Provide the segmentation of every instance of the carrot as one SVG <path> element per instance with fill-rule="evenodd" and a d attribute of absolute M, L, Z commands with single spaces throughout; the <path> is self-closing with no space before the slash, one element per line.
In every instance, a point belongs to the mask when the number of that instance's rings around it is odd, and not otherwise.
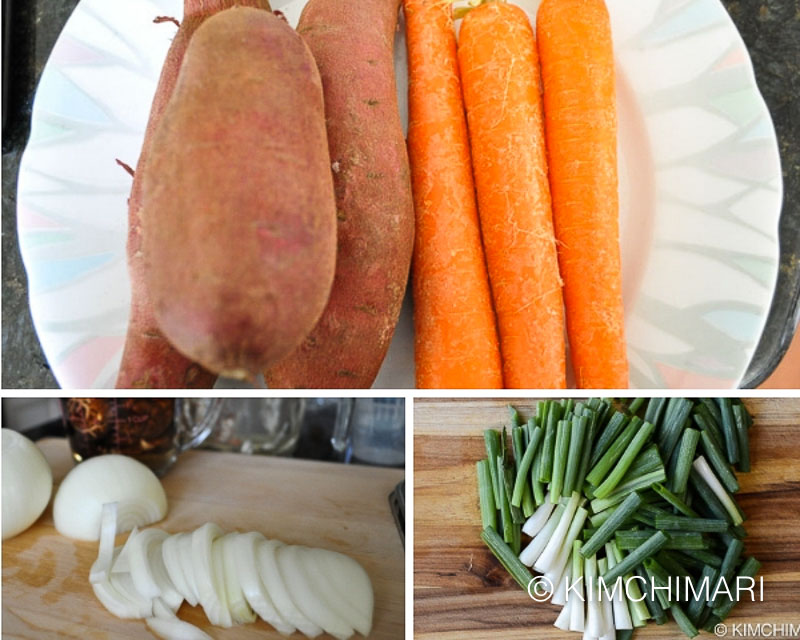
<path fill-rule="evenodd" d="M 545 125 L 555 228 L 558 245 L 560 270 L 563 277 L 567 327 L 572 362 L 578 386 L 582 388 L 626 388 L 629 382 L 625 340 L 619 241 L 616 119 L 614 65 L 609 15 L 603 0 L 544 0 L 537 15 L 537 32 L 544 91 Z"/>
<path fill-rule="evenodd" d="M 229 7 L 241 5 L 270 10 L 268 0 L 185 0 L 183 19 L 168 51 L 154 96 L 142 146 L 137 164 L 129 199 L 127 254 L 131 288 L 131 308 L 121 365 L 116 384 L 116 388 L 211 388 L 217 377 L 178 352 L 168 341 L 157 326 L 152 301 L 144 284 L 144 262 L 142 250 L 142 228 L 141 224 L 142 186 L 150 155 L 153 135 L 174 89 L 186 49 L 193 34 L 206 18 Z M 164 22 L 157 17 L 156 22 Z"/>
<path fill-rule="evenodd" d="M 416 233 L 412 272 L 415 336 L 416 384 L 417 388 L 503 388 L 502 369 L 496 326 L 479 226 L 459 71 L 451 4 L 439 0 L 404 0 L 409 72 L 409 119 L 408 144 L 416 222 Z"/>
<path fill-rule="evenodd" d="M 566 385 L 562 295 L 553 228 L 544 139 L 535 38 L 527 16 L 520 8 L 510 4 L 491 2 L 472 9 L 462 21 L 458 49 L 471 146 L 480 220 L 499 332 L 505 384 L 510 388 L 562 388 Z"/>

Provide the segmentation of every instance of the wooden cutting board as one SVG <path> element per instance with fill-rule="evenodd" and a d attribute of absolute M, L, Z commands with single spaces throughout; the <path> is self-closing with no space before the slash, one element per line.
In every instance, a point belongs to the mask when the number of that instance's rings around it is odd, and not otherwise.
<path fill-rule="evenodd" d="M 163 480 L 170 507 L 167 518 L 156 525 L 169 532 L 192 530 L 211 519 L 227 530 L 256 531 L 288 543 L 321 547 L 348 554 L 361 563 L 372 580 L 375 597 L 374 622 L 370 640 L 396 640 L 404 636 L 404 550 L 389 507 L 388 495 L 405 474 L 400 470 L 204 451 L 191 451 L 184 454 Z M 88 582 L 88 571 L 97 554 L 97 544 L 70 540 L 55 532 L 50 506 L 33 527 L 2 544 L 2 637 L 37 640 L 76 638 L 84 640 L 130 638 L 154 638 L 142 620 L 120 620 L 105 610 L 95 597 Z M 229 629 L 211 627 L 201 609 L 184 603 L 177 615 L 198 626 L 217 639 L 284 638 L 262 621 Z M 54 468 L 54 476 L 59 480 L 71 466 L 65 440 L 50 439 L 39 443 Z M 119 545 L 127 534 L 117 537 Z M 291 638 L 305 637 L 296 632 Z"/>
<path fill-rule="evenodd" d="M 507 419 L 506 403 L 512 403 L 526 417 L 533 412 L 534 400 L 454 400 L 418 399 L 414 406 L 414 638 L 423 639 L 579 639 L 580 634 L 563 632 L 552 626 L 561 608 L 552 605 L 535 603 L 519 588 L 482 543 L 474 463 L 486 455 L 482 430 L 486 428 L 500 428 Z M 782 623 L 800 625 L 800 414 L 800 398 L 788 399 L 749 399 L 745 401 L 755 420 L 751 438 L 752 472 L 739 474 L 741 490 L 737 498 L 747 516 L 746 553 L 754 555 L 763 563 L 764 603 L 742 603 L 734 609 L 727 623 Z M 639 638 L 685 638 L 672 622 L 660 627 L 652 623 L 634 635 Z"/>

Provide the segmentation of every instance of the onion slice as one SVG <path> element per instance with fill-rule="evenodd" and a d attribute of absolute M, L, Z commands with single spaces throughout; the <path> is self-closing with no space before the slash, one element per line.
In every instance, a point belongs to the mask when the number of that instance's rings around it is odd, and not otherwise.
<path fill-rule="evenodd" d="M 374 596 L 371 582 L 369 576 L 361 565 L 351 557 L 337 552 L 319 549 L 312 549 L 311 553 L 332 583 L 335 590 L 343 595 L 357 611 L 359 611 L 367 622 L 367 636 L 372 625 L 374 602 Z"/>
<path fill-rule="evenodd" d="M 230 613 L 225 602 L 224 592 L 220 592 L 220 585 L 217 580 L 212 553 L 212 547 L 215 540 L 224 535 L 224 531 L 215 523 L 209 522 L 200 527 L 192 533 L 191 540 L 195 585 L 198 591 L 198 599 L 211 623 L 218 626 L 229 627 L 233 625 Z"/>
<path fill-rule="evenodd" d="M 181 541 L 188 534 L 180 533 L 169 536 L 162 542 L 161 551 L 163 563 L 168 576 L 178 594 L 192 606 L 197 606 L 197 601 L 187 583 L 181 560 L 181 552 L 180 547 Z"/>
<path fill-rule="evenodd" d="M 345 640 L 354 634 L 354 630 L 334 609 L 329 606 L 315 594 L 305 573 L 302 569 L 299 557 L 300 553 L 300 547 L 294 546 L 282 546 L 276 550 L 276 557 L 279 570 L 290 597 L 299 610 L 318 626 L 339 640 Z"/>
<path fill-rule="evenodd" d="M 269 595 L 276 607 L 289 623 L 293 625 L 308 637 L 313 638 L 321 634 L 323 630 L 306 616 L 296 605 L 290 596 L 277 563 L 276 551 L 286 545 L 281 542 L 274 540 L 264 540 L 257 548 L 256 553 L 259 573 L 264 585 L 268 588 Z"/>
<path fill-rule="evenodd" d="M 149 628 L 157 635 L 165 640 L 213 640 L 210 636 L 196 626 L 177 618 L 169 608 L 167 604 L 157 597 L 153 603 L 153 617 L 147 618 L 145 621 Z"/>
<path fill-rule="evenodd" d="M 192 550 L 192 533 L 186 533 L 178 544 L 180 560 L 187 586 L 193 598 L 186 598 L 188 602 L 193 603 L 192 607 L 200 603 Z"/>
<path fill-rule="evenodd" d="M 117 526 L 117 510 L 118 504 L 114 502 L 103 504 L 101 515 L 101 521 L 100 540 L 97 558 L 90 569 L 89 579 L 92 584 L 103 581 L 107 579 L 114 561 L 114 544 Z"/>
<path fill-rule="evenodd" d="M 246 623 L 253 623 L 256 619 L 256 615 L 246 599 L 241 583 L 240 575 L 237 568 L 236 553 L 236 541 L 242 534 L 232 532 L 224 536 L 214 544 L 220 544 L 222 556 L 222 564 L 227 604 L 234 622 L 239 624 Z M 253 567 L 255 559 L 253 555 Z"/>
<path fill-rule="evenodd" d="M 244 596 L 250 606 L 262 619 L 282 634 L 290 636 L 296 629 L 278 610 L 270 595 L 269 590 L 259 574 L 256 553 L 257 546 L 268 541 L 259 532 L 249 532 L 237 535 L 230 543 L 235 559 L 237 576 Z"/>
<path fill-rule="evenodd" d="M 371 601 L 372 597 L 371 584 L 369 586 L 369 615 L 365 614 L 367 607 L 357 607 L 349 601 L 345 594 L 354 590 L 354 586 L 360 581 L 363 569 L 352 559 L 337 570 L 344 584 L 340 587 L 335 584 L 331 575 L 332 571 L 328 569 L 329 564 L 318 560 L 319 556 L 331 553 L 325 550 L 302 547 L 298 549 L 301 569 L 305 572 L 314 594 L 331 608 L 342 616 L 348 624 L 365 637 L 369 634 L 371 627 Z M 363 586 L 359 591 L 365 592 Z"/>

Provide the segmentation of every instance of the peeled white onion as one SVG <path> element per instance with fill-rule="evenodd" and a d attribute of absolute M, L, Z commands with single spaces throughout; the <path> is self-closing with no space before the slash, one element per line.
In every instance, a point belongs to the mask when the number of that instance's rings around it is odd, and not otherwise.
<path fill-rule="evenodd" d="M 118 502 L 117 532 L 122 533 L 130 530 L 135 526 L 144 526 L 162 520 L 167 514 L 167 500 L 163 487 L 154 473 L 145 465 L 130 457 L 112 454 L 89 458 L 73 468 L 63 480 L 56 494 L 53 507 L 55 527 L 64 536 L 84 540 L 98 540 L 100 532 L 100 519 L 103 503 Z"/>
<path fill-rule="evenodd" d="M 51 469 L 44 456 L 37 446 L 29 439 L 18 432 L 8 429 L 2 429 L 2 540 L 10 538 L 24 531 L 36 521 L 45 509 L 51 496 L 53 484 Z"/>

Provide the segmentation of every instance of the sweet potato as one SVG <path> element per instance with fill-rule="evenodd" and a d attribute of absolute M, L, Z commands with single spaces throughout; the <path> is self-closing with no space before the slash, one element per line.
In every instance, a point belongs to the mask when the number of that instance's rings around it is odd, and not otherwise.
<path fill-rule="evenodd" d="M 192 37 L 172 96 L 157 127 L 143 187 L 143 211 L 145 275 L 159 327 L 177 349 L 209 370 L 232 377 L 249 378 L 294 349 L 315 325 L 325 305 L 333 279 L 336 249 L 336 215 L 325 127 L 322 87 L 314 60 L 306 45 L 287 23 L 268 12 L 247 8 L 232 8 L 207 19 Z"/>
<path fill-rule="evenodd" d="M 394 331 L 406 287 L 413 245 L 414 223 L 408 159 L 398 111 L 393 65 L 393 46 L 400 0 L 309 0 L 298 22 L 298 32 L 307 42 L 317 62 L 323 82 L 328 138 L 336 194 L 338 248 L 335 280 L 328 304 L 319 323 L 298 350 L 264 373 L 270 387 L 350 388 L 371 386 L 382 363 Z"/>
<path fill-rule="evenodd" d="M 184 356 L 169 343 L 158 328 L 148 292 L 144 284 L 141 223 L 142 185 L 152 145 L 153 133 L 159 122 L 174 88 L 186 49 L 193 34 L 206 18 L 221 10 L 239 5 L 270 10 L 268 0 L 185 0 L 183 19 L 168 51 L 154 96 L 142 146 L 137 164 L 128 205 L 129 209 L 127 251 L 129 274 L 131 281 L 131 305 L 128 327 L 121 365 L 116 384 L 116 388 L 210 388 L 214 383 L 216 376 Z"/>

